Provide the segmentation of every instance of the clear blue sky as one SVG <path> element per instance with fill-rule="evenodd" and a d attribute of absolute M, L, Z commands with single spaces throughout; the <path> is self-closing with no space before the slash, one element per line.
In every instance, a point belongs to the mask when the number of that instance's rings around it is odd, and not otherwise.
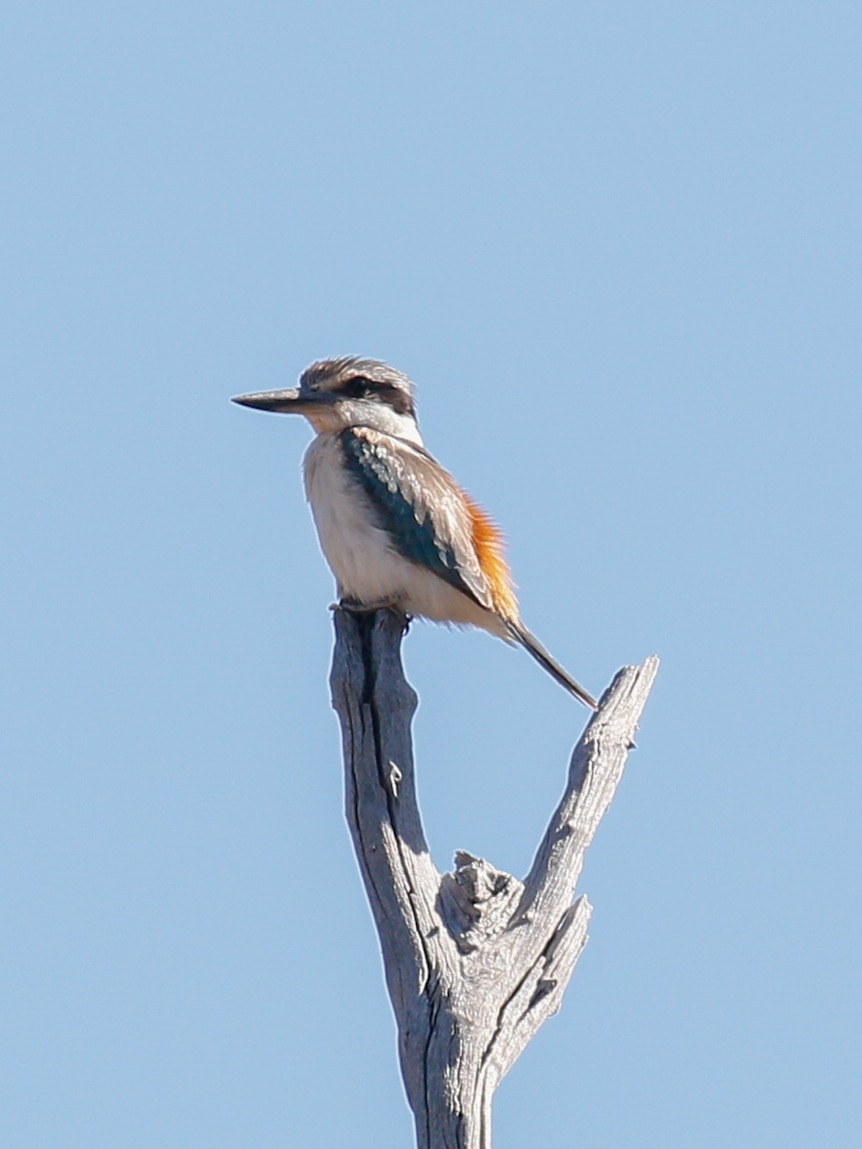
<path fill-rule="evenodd" d="M 0 1143 L 13 1149 L 403 1149 L 411 1139 L 375 939 L 342 820 L 339 739 L 328 699 L 331 581 L 317 548 L 298 478 L 306 427 L 231 406 L 229 395 L 289 385 L 312 358 L 350 352 L 386 358 L 416 378 L 427 443 L 505 526 L 527 622 L 581 681 L 600 691 L 619 665 L 658 652 L 664 664 L 621 790 L 590 854 L 582 886 L 596 906 L 589 943 L 560 1013 L 535 1040 L 497 1095 L 495 1149 L 550 1145 L 612 1149 L 848 1149 L 859 1145 L 860 499 L 859 471 L 862 10 L 857 3 L 366 3 L 180 2 L 131 5 L 9 1 L 2 17 L 2 573 Z M 557 795 L 584 713 L 525 656 L 487 638 L 415 626 L 405 645 L 408 673 L 423 699 L 416 727 L 422 809 L 439 866 L 461 847 L 522 873 Z"/>

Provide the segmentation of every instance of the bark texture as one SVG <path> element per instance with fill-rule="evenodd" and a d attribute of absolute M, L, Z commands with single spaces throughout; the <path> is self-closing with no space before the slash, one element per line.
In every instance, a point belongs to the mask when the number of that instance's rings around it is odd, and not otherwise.
<path fill-rule="evenodd" d="M 387 984 L 397 1022 L 402 1076 L 415 1120 L 418 1149 L 491 1149 L 491 1109 L 494 1090 L 542 1023 L 556 1011 L 583 947 L 592 907 L 584 895 L 571 902 L 586 850 L 620 780 L 637 725 L 659 665 L 656 657 L 618 672 L 573 751 L 565 791 L 538 848 L 530 872 L 522 881 L 463 851 L 456 854 L 454 871 L 441 875 L 430 859 L 417 803 L 410 727 L 418 699 L 404 677 L 400 654 L 403 617 L 383 609 L 365 616 L 335 611 L 336 642 L 331 679 L 333 702 L 342 726 L 347 820 L 381 942 Z"/>

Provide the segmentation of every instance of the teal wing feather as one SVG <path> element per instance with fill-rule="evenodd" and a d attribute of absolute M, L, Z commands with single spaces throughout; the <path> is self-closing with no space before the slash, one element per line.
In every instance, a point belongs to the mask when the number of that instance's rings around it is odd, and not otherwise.
<path fill-rule="evenodd" d="M 450 475 L 423 449 L 404 440 L 396 439 L 366 427 L 356 426 L 342 431 L 340 438 L 348 470 L 369 501 L 380 526 L 385 530 L 397 551 L 410 561 L 429 570 L 484 607 L 491 608 L 491 596 L 473 544 L 471 516 L 460 489 Z"/>

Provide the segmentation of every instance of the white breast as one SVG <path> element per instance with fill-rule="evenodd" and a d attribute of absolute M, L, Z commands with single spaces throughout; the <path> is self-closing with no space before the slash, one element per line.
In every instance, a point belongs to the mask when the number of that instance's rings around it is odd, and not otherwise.
<path fill-rule="evenodd" d="M 393 550 L 386 532 L 376 526 L 367 498 L 345 469 L 341 445 L 334 434 L 322 434 L 315 439 L 307 451 L 304 462 L 305 487 L 323 552 L 336 578 L 340 596 L 368 603 L 376 602 L 403 595 L 405 560 Z"/>
<path fill-rule="evenodd" d="M 398 603 L 408 614 L 441 622 L 479 626 L 503 637 L 505 628 L 496 616 L 431 572 L 406 559 L 395 550 L 387 533 L 376 524 L 374 513 L 367 497 L 345 468 L 341 446 L 336 434 L 321 434 L 311 443 L 304 460 L 305 488 L 323 552 L 336 578 L 339 597 L 367 604 L 386 602 Z"/>

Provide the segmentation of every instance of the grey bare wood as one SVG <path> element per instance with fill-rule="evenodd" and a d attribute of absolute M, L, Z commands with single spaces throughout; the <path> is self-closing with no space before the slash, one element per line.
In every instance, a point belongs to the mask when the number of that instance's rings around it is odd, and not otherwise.
<path fill-rule="evenodd" d="M 388 609 L 362 615 L 340 610 L 335 612 L 336 640 L 331 677 L 332 698 L 342 726 L 347 820 L 381 943 L 386 981 L 397 1022 L 401 1071 L 415 1120 L 418 1149 L 491 1149 L 491 1106 L 495 1088 L 543 1022 L 559 1009 L 564 992 L 585 943 L 592 907 L 584 895 L 571 902 L 585 853 L 619 783 L 638 722 L 659 666 L 657 658 L 618 671 L 573 752 L 565 789 L 524 882 L 463 851 L 456 855 L 454 872 L 441 875 L 430 858 L 417 802 L 410 730 L 418 698 L 403 676 L 400 652 L 404 618 Z"/>

